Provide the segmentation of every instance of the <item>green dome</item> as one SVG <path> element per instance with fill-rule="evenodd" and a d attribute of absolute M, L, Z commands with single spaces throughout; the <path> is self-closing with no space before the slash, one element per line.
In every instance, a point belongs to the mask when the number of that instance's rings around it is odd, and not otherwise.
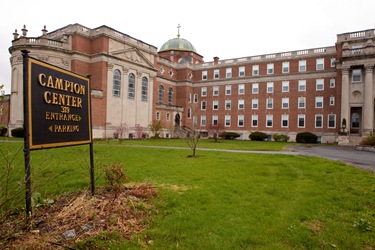
<path fill-rule="evenodd" d="M 187 40 L 182 38 L 177 37 L 179 38 L 174 38 L 169 40 L 163 44 L 159 51 L 160 52 L 166 51 L 173 50 L 187 51 L 196 52 L 196 51 L 195 47 Z"/>

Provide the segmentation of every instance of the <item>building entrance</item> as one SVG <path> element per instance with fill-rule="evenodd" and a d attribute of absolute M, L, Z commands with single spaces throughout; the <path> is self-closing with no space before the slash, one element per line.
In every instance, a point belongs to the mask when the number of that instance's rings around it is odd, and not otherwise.
<path fill-rule="evenodd" d="M 362 128 L 362 108 L 360 107 L 353 107 L 355 108 L 351 108 L 351 115 L 350 132 L 352 134 L 361 134 Z"/>

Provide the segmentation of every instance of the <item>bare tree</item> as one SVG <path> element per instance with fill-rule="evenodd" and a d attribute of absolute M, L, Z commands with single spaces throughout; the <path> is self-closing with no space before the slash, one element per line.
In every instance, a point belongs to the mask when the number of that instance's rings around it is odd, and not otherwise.
<path fill-rule="evenodd" d="M 143 126 L 139 125 L 141 124 L 136 124 L 135 127 L 136 134 L 138 139 L 142 139 L 143 137 L 143 133 L 144 129 Z"/>
<path fill-rule="evenodd" d="M 149 126 L 149 130 L 154 134 L 154 138 L 160 138 L 160 133 L 162 132 L 163 126 L 162 122 L 159 120 L 152 120 L 152 121 Z"/>
<path fill-rule="evenodd" d="M 201 137 L 200 132 L 196 130 L 191 130 L 187 136 L 187 143 L 192 150 L 194 152 L 188 157 L 196 157 L 196 149 L 198 144 Z"/>
<path fill-rule="evenodd" d="M 116 133 L 118 137 L 118 139 L 124 139 L 125 134 L 129 132 L 129 126 L 125 123 L 121 123 L 120 125 L 116 127 Z"/>
<path fill-rule="evenodd" d="M 219 123 L 215 125 L 210 125 L 208 128 L 209 135 L 210 134 L 212 134 L 213 138 L 215 141 L 216 142 L 217 142 L 220 136 L 224 131 L 225 133 L 225 126 L 223 124 Z"/>

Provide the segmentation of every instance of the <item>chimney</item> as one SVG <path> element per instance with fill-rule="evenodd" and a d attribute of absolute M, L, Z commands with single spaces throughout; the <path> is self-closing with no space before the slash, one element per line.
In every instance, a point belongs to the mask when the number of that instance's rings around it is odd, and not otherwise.
<path fill-rule="evenodd" d="M 217 65 L 219 60 L 219 56 L 218 58 L 217 56 L 213 58 L 214 60 L 214 65 Z"/>

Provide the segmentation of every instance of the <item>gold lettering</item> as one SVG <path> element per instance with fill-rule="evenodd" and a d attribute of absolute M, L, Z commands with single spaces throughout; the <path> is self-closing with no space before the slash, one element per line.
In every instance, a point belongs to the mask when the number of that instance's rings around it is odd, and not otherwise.
<path fill-rule="evenodd" d="M 48 80 L 46 87 L 53 88 L 54 88 L 52 76 L 50 76 L 49 75 Z"/>
<path fill-rule="evenodd" d="M 47 104 L 51 103 L 50 96 L 51 96 L 51 92 L 47 91 L 44 93 L 44 100 Z"/>
<path fill-rule="evenodd" d="M 63 80 L 58 78 L 55 79 L 55 84 L 54 88 L 57 89 L 63 90 L 63 85 L 62 87 L 63 83 Z"/>
<path fill-rule="evenodd" d="M 43 82 L 43 79 L 47 78 L 46 77 L 46 75 L 42 73 L 40 75 L 39 73 L 38 81 L 39 79 L 39 83 L 41 86 L 45 86 L 46 84 L 47 83 Z"/>

